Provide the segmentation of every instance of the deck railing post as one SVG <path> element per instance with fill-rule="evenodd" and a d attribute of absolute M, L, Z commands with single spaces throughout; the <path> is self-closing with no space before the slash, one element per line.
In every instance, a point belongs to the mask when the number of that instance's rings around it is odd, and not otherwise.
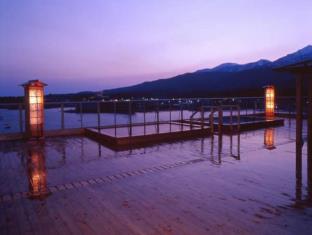
<path fill-rule="evenodd" d="M 210 127 L 211 133 L 213 136 L 214 132 L 214 110 L 212 107 L 210 110 L 210 118 L 209 123 L 210 121 Z"/>
<path fill-rule="evenodd" d="M 157 101 L 156 114 L 156 119 L 157 129 L 157 133 L 159 133 L 159 115 L 160 103 L 161 102 Z"/>
<path fill-rule="evenodd" d="M 169 120 L 170 124 L 172 120 L 172 105 L 170 100 L 169 102 Z"/>
<path fill-rule="evenodd" d="M 171 134 L 171 129 L 172 115 L 172 107 L 171 100 L 169 100 L 169 124 L 170 132 Z"/>
<path fill-rule="evenodd" d="M 180 104 L 180 119 L 181 125 L 180 126 L 180 130 L 183 131 L 183 106 L 181 102 Z"/>
<path fill-rule="evenodd" d="M 181 123 L 183 123 L 183 105 L 184 104 L 180 103 L 180 115 Z"/>
<path fill-rule="evenodd" d="M 144 130 L 144 136 L 146 133 L 146 101 L 143 101 L 143 116 Z"/>
<path fill-rule="evenodd" d="M 296 176 L 296 180 L 301 180 L 302 178 L 302 150 L 303 142 L 302 138 L 303 120 L 303 99 L 302 95 L 303 91 L 303 75 L 299 75 L 296 79 L 296 171 L 297 175 Z"/>
<path fill-rule="evenodd" d="M 101 102 L 97 102 L 97 116 L 98 130 L 100 132 L 101 121 L 100 118 L 100 110 L 101 112 L 100 108 L 101 110 L 100 103 Z"/>
<path fill-rule="evenodd" d="M 117 113 L 116 115 L 117 109 L 117 102 L 115 101 L 113 101 L 114 113 L 114 133 L 116 138 L 117 132 L 117 119 L 116 117 Z"/>
<path fill-rule="evenodd" d="M 130 99 L 129 104 L 129 135 L 131 138 L 132 134 L 132 104 Z"/>
<path fill-rule="evenodd" d="M 201 112 L 201 129 L 204 129 L 204 109 L 203 104 L 200 108 Z"/>
<path fill-rule="evenodd" d="M 237 131 L 240 132 L 240 107 L 238 104 L 237 109 L 237 114 L 238 112 L 237 121 Z"/>
<path fill-rule="evenodd" d="M 219 134 L 222 134 L 223 117 L 223 113 L 222 106 L 219 106 L 218 113 L 218 130 Z"/>
<path fill-rule="evenodd" d="M 83 105 L 84 104 L 80 103 L 80 115 L 81 129 L 83 126 Z"/>
<path fill-rule="evenodd" d="M 22 104 L 19 104 L 19 127 L 21 134 L 23 131 L 23 119 L 22 108 Z"/>
<path fill-rule="evenodd" d="M 64 113 L 64 105 L 62 102 L 61 107 L 61 129 L 64 130 L 65 128 Z"/>
<path fill-rule="evenodd" d="M 230 106 L 230 122 L 231 134 L 233 131 L 233 113 L 232 106 Z"/>
<path fill-rule="evenodd" d="M 308 188 L 310 199 L 312 199 L 312 77 L 308 82 L 308 106 L 307 115 L 308 119 L 307 136 L 308 136 L 307 143 L 307 166 L 308 174 L 307 172 L 308 180 Z"/>

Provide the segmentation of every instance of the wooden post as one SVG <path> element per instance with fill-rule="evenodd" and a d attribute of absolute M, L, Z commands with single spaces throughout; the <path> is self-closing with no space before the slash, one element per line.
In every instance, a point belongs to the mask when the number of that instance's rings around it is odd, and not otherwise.
<path fill-rule="evenodd" d="M 238 104 L 237 109 L 237 132 L 240 132 L 240 115 L 241 117 L 240 112 L 240 107 Z"/>
<path fill-rule="evenodd" d="M 231 135 L 233 131 L 233 113 L 232 106 L 230 106 L 230 123 Z"/>
<path fill-rule="evenodd" d="M 214 110 L 215 109 L 211 108 L 210 113 L 210 126 L 211 134 L 213 137 L 214 131 Z"/>
<path fill-rule="evenodd" d="M 81 129 L 83 126 L 83 107 L 82 103 L 78 104 L 80 105 L 80 120 L 81 124 L 80 122 L 81 125 Z"/>
<path fill-rule="evenodd" d="M 223 122 L 223 111 L 221 106 L 219 106 L 218 113 L 218 130 L 219 134 L 222 134 Z"/>
<path fill-rule="evenodd" d="M 114 132 L 115 136 L 116 138 L 117 132 L 117 119 L 116 115 L 117 109 L 117 104 L 115 100 L 113 104 L 114 104 L 114 128 L 115 134 Z"/>
<path fill-rule="evenodd" d="M 159 127 L 160 129 L 159 124 L 159 120 L 160 122 L 159 115 L 160 103 L 161 102 L 157 101 L 157 105 L 156 110 L 157 108 L 156 113 L 156 118 L 157 130 L 157 134 L 159 134 Z"/>
<path fill-rule="evenodd" d="M 143 101 L 143 115 L 144 129 L 144 135 L 146 135 L 146 101 Z"/>
<path fill-rule="evenodd" d="M 19 127 L 21 134 L 23 131 L 23 117 L 22 108 L 22 104 L 19 104 Z"/>
<path fill-rule="evenodd" d="M 97 116 L 98 128 L 98 132 L 100 132 L 101 121 L 100 116 L 100 102 L 97 102 Z"/>
<path fill-rule="evenodd" d="M 61 129 L 64 129 L 65 128 L 64 113 L 64 104 L 61 104 Z"/>
<path fill-rule="evenodd" d="M 310 194 L 312 193 L 311 190 L 312 192 L 312 78 L 309 78 L 308 85 L 308 127 L 308 135 L 307 133 L 308 138 L 307 143 L 308 141 L 307 152 L 307 166 L 308 186 Z"/>
<path fill-rule="evenodd" d="M 302 179 L 302 110 L 303 112 L 302 103 L 302 91 L 303 81 L 303 77 L 302 75 L 298 75 L 296 79 L 296 179 L 297 181 Z"/>
<path fill-rule="evenodd" d="M 132 114 L 131 99 L 129 102 L 129 111 L 128 109 L 129 113 L 129 117 L 128 115 L 129 119 L 129 134 L 130 138 L 132 135 Z"/>
<path fill-rule="evenodd" d="M 204 109 L 202 105 L 200 109 L 201 111 L 201 129 L 204 129 Z"/>
<path fill-rule="evenodd" d="M 180 120 L 181 124 L 180 127 L 180 131 L 183 131 L 183 107 L 181 102 L 180 104 Z"/>
<path fill-rule="evenodd" d="M 171 99 L 169 102 L 169 118 L 170 130 L 170 134 L 172 130 L 171 124 L 172 120 L 172 108 Z"/>

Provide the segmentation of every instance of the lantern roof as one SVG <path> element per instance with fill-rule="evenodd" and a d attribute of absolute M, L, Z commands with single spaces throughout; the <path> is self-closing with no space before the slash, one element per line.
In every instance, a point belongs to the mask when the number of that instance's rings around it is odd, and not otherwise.
<path fill-rule="evenodd" d="M 263 88 L 274 88 L 276 86 L 272 85 L 265 85 L 267 86 L 263 86 Z"/>
<path fill-rule="evenodd" d="M 312 60 L 306 60 L 298 63 L 290 64 L 285 66 L 279 67 L 272 69 L 278 72 L 288 72 L 298 74 L 311 74 L 312 72 Z"/>
<path fill-rule="evenodd" d="M 48 85 L 39 80 L 29 80 L 28 82 L 21 84 L 21 86 L 26 87 L 32 86 L 33 87 L 43 87 Z"/>

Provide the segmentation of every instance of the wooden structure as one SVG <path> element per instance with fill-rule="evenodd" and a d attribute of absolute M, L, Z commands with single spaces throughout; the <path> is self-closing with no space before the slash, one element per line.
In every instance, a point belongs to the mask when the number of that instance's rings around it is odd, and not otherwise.
<path fill-rule="evenodd" d="M 101 129 L 93 128 L 85 128 L 85 135 L 90 138 L 116 151 L 151 145 L 158 143 L 165 142 L 170 142 L 179 140 L 196 138 L 203 137 L 211 135 L 210 128 L 205 126 L 184 124 L 180 123 L 153 123 L 155 124 L 143 125 L 135 125 L 131 127 L 127 126 L 117 128 L 118 132 L 123 132 L 127 134 L 113 134 L 116 129 L 112 128 L 105 128 Z M 131 136 L 128 132 L 130 127 L 131 131 Z"/>
<path fill-rule="evenodd" d="M 265 86 L 265 114 L 268 119 L 273 118 L 274 118 L 275 112 L 275 90 L 274 86 L 269 85 L 271 86 Z"/>
<path fill-rule="evenodd" d="M 307 144 L 307 152 L 308 158 L 307 162 L 308 170 L 308 184 L 312 186 L 312 60 L 307 60 L 299 63 L 291 64 L 286 66 L 280 67 L 275 69 L 275 71 L 284 72 L 288 72 L 294 74 L 296 78 L 296 157 L 296 164 L 297 172 L 301 175 L 297 175 L 297 179 L 301 180 L 302 156 L 303 139 L 302 135 L 303 123 L 303 99 L 304 93 L 303 86 L 304 82 L 307 82 L 308 103 L 308 116 L 307 121 L 308 119 Z"/>
<path fill-rule="evenodd" d="M 31 80 L 21 85 L 24 87 L 25 95 L 25 115 L 26 133 L 26 137 L 30 139 L 38 138 L 42 138 L 44 133 L 43 134 L 44 124 L 44 88 L 45 84 L 39 80 Z"/>

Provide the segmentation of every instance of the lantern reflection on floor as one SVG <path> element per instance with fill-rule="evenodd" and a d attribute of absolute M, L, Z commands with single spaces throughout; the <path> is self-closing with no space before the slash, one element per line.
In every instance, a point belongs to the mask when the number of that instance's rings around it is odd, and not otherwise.
<path fill-rule="evenodd" d="M 47 187 L 47 176 L 45 162 L 44 149 L 41 145 L 44 143 L 40 143 L 40 144 L 37 142 L 33 143 L 29 143 L 30 145 L 28 152 L 27 166 L 28 170 L 29 188 L 30 198 L 43 198 L 49 195 L 49 191 Z"/>
<path fill-rule="evenodd" d="M 267 128 L 266 130 L 265 128 L 264 135 L 264 144 L 265 148 L 267 148 L 269 150 L 275 149 L 276 148 L 274 144 L 275 140 L 274 142 L 274 128 Z"/>

